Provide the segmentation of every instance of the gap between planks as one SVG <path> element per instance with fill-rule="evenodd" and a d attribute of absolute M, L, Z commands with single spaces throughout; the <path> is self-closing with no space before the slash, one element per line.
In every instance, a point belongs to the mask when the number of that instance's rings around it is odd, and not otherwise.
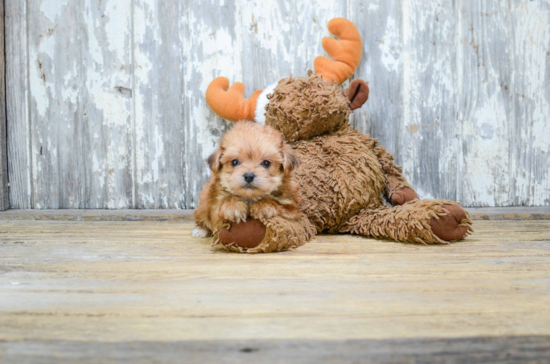
<path fill-rule="evenodd" d="M 193 209 L 146 209 L 142 210 L 134 209 L 112 210 L 90 209 L 91 210 L 78 209 L 41 210 L 32 209 L 13 209 L 15 210 L 0 211 L 0 220 L 49 220 L 72 221 L 193 221 Z M 499 207 L 477 208 L 466 208 L 473 220 L 550 220 L 550 206 L 542 207 Z"/>

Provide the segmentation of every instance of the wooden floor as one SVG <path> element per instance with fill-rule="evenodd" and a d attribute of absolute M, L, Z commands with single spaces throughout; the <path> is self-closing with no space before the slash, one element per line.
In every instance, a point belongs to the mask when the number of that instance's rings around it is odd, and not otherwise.
<path fill-rule="evenodd" d="M 323 235 L 293 252 L 258 255 L 228 253 L 211 247 L 208 239 L 190 238 L 193 222 L 184 217 L 174 221 L 78 221 L 10 218 L 2 215 L 0 221 L 0 362 L 186 362 L 312 363 L 327 362 L 550 362 L 550 220 L 476 220 L 474 235 L 461 242 L 443 246 L 426 246 L 380 241 L 347 235 Z"/>

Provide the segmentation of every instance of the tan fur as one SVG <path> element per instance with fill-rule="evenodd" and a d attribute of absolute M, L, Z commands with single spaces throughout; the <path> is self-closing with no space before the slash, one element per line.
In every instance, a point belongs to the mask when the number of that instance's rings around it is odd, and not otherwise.
<path fill-rule="evenodd" d="M 199 196 L 199 205 L 195 211 L 195 217 L 197 224 L 211 232 L 224 220 L 235 222 L 245 221 L 248 216 L 260 219 L 268 219 L 279 216 L 289 219 L 299 220 L 302 214 L 299 208 L 300 198 L 298 191 L 298 184 L 294 181 L 293 170 L 299 162 L 293 149 L 285 143 L 281 133 L 270 127 L 250 122 L 243 121 L 238 123 L 223 136 L 220 146 L 208 160 L 213 173 L 210 179 L 204 186 Z M 243 176 L 249 172 L 255 175 L 252 184 L 247 184 Z M 238 165 L 232 166 L 232 160 L 238 160 Z M 267 168 L 262 163 L 267 160 L 270 164 Z"/>

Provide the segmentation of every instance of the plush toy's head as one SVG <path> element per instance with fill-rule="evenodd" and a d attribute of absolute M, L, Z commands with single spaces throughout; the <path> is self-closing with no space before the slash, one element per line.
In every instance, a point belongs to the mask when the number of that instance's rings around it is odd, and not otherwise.
<path fill-rule="evenodd" d="M 369 91 L 368 86 L 364 81 L 354 80 L 346 91 L 338 87 L 353 74 L 361 59 L 362 44 L 360 35 L 354 24 L 344 18 L 335 18 L 328 23 L 328 30 L 338 38 L 336 39 L 325 37 L 321 43 L 333 61 L 321 56 L 316 58 L 314 62 L 315 75 L 310 71 L 308 77 L 291 77 L 282 79 L 278 83 L 263 90 L 256 91 L 247 101 L 244 97 L 244 85 L 237 82 L 229 88 L 229 79 L 222 77 L 216 78 L 209 86 L 206 93 L 206 101 L 215 113 L 229 121 L 252 120 L 269 125 L 282 132 L 288 141 L 295 141 L 321 135 L 340 128 L 347 123 L 351 111 L 362 106 L 367 99 Z"/>
<path fill-rule="evenodd" d="M 343 90 L 335 84 L 331 84 L 324 81 L 316 75 L 310 72 L 309 77 L 292 77 L 281 79 L 271 94 L 267 95 L 269 101 L 265 107 L 264 122 L 283 133 L 285 139 L 291 142 L 325 134 L 338 129 L 347 124 L 355 102 L 361 106 L 368 96 L 368 86 L 361 80 L 354 80 L 355 92 L 350 92 L 350 88 Z M 359 98 L 364 99 L 359 104 Z"/>

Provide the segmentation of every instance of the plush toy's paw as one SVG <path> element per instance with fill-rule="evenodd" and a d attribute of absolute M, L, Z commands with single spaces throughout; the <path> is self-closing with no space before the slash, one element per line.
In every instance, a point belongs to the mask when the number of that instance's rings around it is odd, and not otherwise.
<path fill-rule="evenodd" d="M 221 228 L 219 232 L 219 236 L 220 242 L 224 245 L 230 245 L 245 248 L 253 248 L 259 245 L 264 239 L 266 232 L 266 226 L 259 220 L 250 218 L 244 222 L 232 223 L 229 229 L 225 227 Z"/>
<path fill-rule="evenodd" d="M 390 202 L 392 206 L 397 206 L 402 205 L 408 202 L 419 198 L 415 191 L 412 190 L 408 188 L 402 188 L 402 189 L 394 191 L 391 197 L 391 201 Z"/>
<path fill-rule="evenodd" d="M 208 230 L 200 226 L 196 226 L 192 231 L 191 236 L 195 238 L 203 238 L 212 236 L 212 233 Z"/>
<path fill-rule="evenodd" d="M 222 245 L 226 250 L 243 253 L 262 253 L 277 252 L 291 250 L 303 245 L 314 237 L 316 232 L 315 226 L 302 214 L 299 219 L 288 219 L 278 216 L 268 220 L 260 220 L 249 218 L 246 222 L 236 223 L 226 221 L 222 221 L 215 230 L 212 245 L 214 246 L 218 244 Z"/>
<path fill-rule="evenodd" d="M 440 216 L 431 220 L 430 225 L 434 234 L 441 239 L 445 241 L 452 241 L 464 238 L 468 232 L 468 227 L 466 223 L 463 222 L 467 220 L 466 212 L 460 205 L 442 205 L 443 209 L 448 211 L 448 214 Z"/>

